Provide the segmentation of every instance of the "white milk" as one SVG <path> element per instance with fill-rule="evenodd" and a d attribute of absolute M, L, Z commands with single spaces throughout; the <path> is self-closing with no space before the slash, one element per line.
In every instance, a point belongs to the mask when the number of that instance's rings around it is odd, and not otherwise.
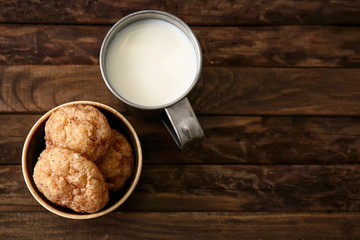
<path fill-rule="evenodd" d="M 165 104 L 175 100 L 187 91 L 193 82 L 195 78 L 198 66 L 195 50 L 187 36 L 177 27 L 163 20 L 151 19 L 133 23 L 126 27 L 117 34 L 112 41 L 108 49 L 105 61 L 106 71 L 108 75 L 108 81 L 114 90 L 127 100 L 133 103 L 144 106 L 157 106 Z"/>

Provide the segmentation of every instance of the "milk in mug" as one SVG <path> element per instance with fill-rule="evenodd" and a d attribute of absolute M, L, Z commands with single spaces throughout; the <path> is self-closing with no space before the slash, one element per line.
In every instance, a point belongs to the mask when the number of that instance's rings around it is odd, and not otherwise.
<path fill-rule="evenodd" d="M 108 48 L 105 60 L 105 65 L 109 83 L 114 90 L 120 95 L 127 100 L 138 105 L 145 106 L 160 106 L 171 102 L 177 99 L 185 93 L 191 86 L 195 79 L 199 65 L 194 47 L 188 37 L 179 28 L 172 24 L 162 20 L 156 19 L 149 19 L 131 23 L 115 35 Z"/>

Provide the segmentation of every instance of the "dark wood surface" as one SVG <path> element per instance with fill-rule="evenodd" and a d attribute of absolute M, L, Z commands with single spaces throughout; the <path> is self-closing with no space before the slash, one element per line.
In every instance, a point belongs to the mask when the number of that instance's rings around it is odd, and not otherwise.
<path fill-rule="evenodd" d="M 183 1 L 178 0 L 150 1 L 60 1 L 0 0 L 0 239 L 356 239 L 360 238 L 360 1 L 291 0 Z M 53 215 L 38 204 L 27 189 L 21 172 L 21 154 L 24 141 L 31 127 L 43 113 L 60 104 L 75 100 L 92 100 L 110 105 L 125 115 L 138 133 L 143 147 L 144 167 L 138 186 L 126 203 L 114 212 L 96 219 L 83 221 L 69 220 Z M 133 109 L 116 99 L 106 87 L 101 77 L 98 60 L 101 43 L 106 33 L 115 22 L 125 15 L 141 9 L 159 9 L 175 14 L 188 23 L 197 35 L 203 49 L 204 66 L 200 80 L 188 97 L 206 133 L 205 139 L 182 151 L 177 148 L 156 112 L 145 112 Z"/>

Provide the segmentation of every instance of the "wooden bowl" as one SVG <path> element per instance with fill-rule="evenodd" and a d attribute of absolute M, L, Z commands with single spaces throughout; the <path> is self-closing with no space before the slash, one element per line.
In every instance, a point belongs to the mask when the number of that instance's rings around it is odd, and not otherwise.
<path fill-rule="evenodd" d="M 78 101 L 74 102 L 70 102 L 56 107 L 45 114 L 37 121 L 30 131 L 25 141 L 22 154 L 22 168 L 24 179 L 29 190 L 35 199 L 46 209 L 53 213 L 66 218 L 75 219 L 89 219 L 102 216 L 113 211 L 125 202 L 134 190 L 138 182 L 141 173 L 142 165 L 142 151 L 139 139 L 134 129 L 124 116 L 112 108 L 106 105 L 100 103 L 88 101 Z M 117 192 L 111 193 L 109 195 L 109 201 L 105 207 L 96 213 L 78 213 L 70 209 L 56 205 L 45 198 L 42 193 L 39 192 L 32 177 L 35 165 L 41 152 L 45 149 L 45 132 L 44 130 L 46 122 L 52 112 L 60 107 L 73 104 L 86 104 L 91 105 L 99 109 L 107 118 L 111 128 L 115 129 L 126 136 L 133 148 L 135 161 L 133 174 L 125 188 Z"/>

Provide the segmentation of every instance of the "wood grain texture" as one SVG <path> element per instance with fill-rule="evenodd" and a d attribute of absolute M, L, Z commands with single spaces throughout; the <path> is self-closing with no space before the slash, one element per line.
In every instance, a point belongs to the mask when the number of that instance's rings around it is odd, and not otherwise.
<path fill-rule="evenodd" d="M 203 51 L 204 66 L 215 66 L 264 67 L 360 67 L 360 29 L 356 27 L 318 26 L 286 26 L 266 27 L 194 27 L 193 29 L 199 40 Z M 30 25 L 6 24 L 0 26 L 0 64 L 12 65 L 25 64 L 49 64 L 53 65 L 70 64 L 98 64 L 98 57 L 102 41 L 110 27 L 106 26 L 41 25 Z"/>
<path fill-rule="evenodd" d="M 147 117 L 143 119 L 133 115 L 125 115 L 139 135 L 142 145 L 145 164 L 273 164 L 347 164 L 360 163 L 360 118 L 356 117 L 253 117 L 229 116 L 200 116 L 199 120 L 206 134 L 204 141 L 194 144 L 183 151 L 179 150 L 160 120 L 154 116 L 151 120 Z M 26 136 L 33 125 L 42 115 L 0 115 L 0 164 L 20 164 L 22 148 Z"/>
<path fill-rule="evenodd" d="M 184 151 L 178 150 L 166 130 L 162 133 L 158 127 L 151 127 L 155 131 L 147 133 L 143 130 L 155 125 L 146 125 L 142 122 L 131 121 L 135 128 L 139 131 L 145 158 L 145 163 L 182 164 L 186 163 L 193 164 L 251 164 L 255 165 L 262 164 L 342 164 L 359 163 L 360 159 L 359 149 L 360 145 L 360 123 L 359 118 L 309 117 L 242 117 L 238 116 L 230 117 L 219 116 L 209 117 L 200 116 L 199 120 L 205 131 L 205 138 L 202 142 L 194 144 Z"/>
<path fill-rule="evenodd" d="M 105 0 L 99 1 L 89 0 L 84 0 L 73 2 L 59 2 L 54 0 L 41 2 L 32 0 L 21 1 L 17 0 L 2 0 L 0 3 L 0 22 L 31 23 L 51 23 L 82 24 L 112 24 L 129 13 L 144 9 L 153 9 L 167 11 L 181 18 L 189 24 L 204 25 L 233 25 L 296 24 L 358 24 L 360 21 L 360 5 L 358 0 L 338 0 L 334 1 L 318 0 L 314 1 L 308 0 L 297 1 L 285 0 L 266 0 L 260 1 L 244 0 L 230 1 L 232 0 L 220 1 L 214 1 L 202 0 L 194 2 L 190 1 L 170 0 L 151 1 L 149 0 L 127 1 L 115 1 Z M 31 9 L 31 11 L 26 11 L 26 9 Z"/>
<path fill-rule="evenodd" d="M 45 112 L 62 103 L 78 100 L 89 100 L 101 102 L 115 107 L 120 111 L 125 111 L 125 105 L 120 102 L 107 88 L 102 78 L 100 71 L 99 66 L 81 66 L 75 65 L 69 66 L 65 65 L 57 66 L 0 66 L 1 78 L 0 85 L 1 89 L 0 100 L 0 110 L 7 112 L 17 111 L 24 112 L 33 112 L 38 111 Z"/>
<path fill-rule="evenodd" d="M 54 65 L 69 64 L 98 64 L 98 56 L 103 38 L 105 37 L 106 33 L 110 28 L 106 26 L 102 27 L 94 26 L 88 26 L 32 25 L 10 24 L 12 25 L 0 25 L 0 53 L 0 64 L 12 65 L 21 63 L 34 64 L 50 64 Z"/>
<path fill-rule="evenodd" d="M 360 235 L 360 30 L 360 0 L 260 0 L 189 1 L 171 0 L 138 0 L 134 1 L 86 0 L 72 1 L 0 0 L 0 239 L 237 239 L 358 239 Z M 124 114 L 138 133 L 143 149 L 144 165 L 138 186 L 125 204 L 107 216 L 87 221 L 74 221 L 55 216 L 42 207 L 30 194 L 23 179 L 21 167 L 21 157 L 24 141 L 30 129 L 43 113 L 60 104 L 76 100 L 91 100 L 107 104 Z M 123 16 L 142 9 L 159 9 L 175 14 L 189 24 L 200 41 L 203 52 L 204 67 L 199 81 L 188 97 L 205 131 L 205 139 L 180 151 L 161 122 L 158 111 L 141 111 L 127 106 L 113 96 L 104 83 L 100 73 L 98 58 L 103 38 L 112 25 Z"/>
<path fill-rule="evenodd" d="M 334 213 L 330 214 L 324 213 L 232 213 L 225 212 L 177 213 L 158 213 L 116 212 L 100 218 L 86 221 L 77 221 L 65 220 L 43 210 L 38 212 L 0 212 L 0 226 L 4 226 L 1 236 L 7 239 L 22 239 L 26 240 L 45 239 L 62 239 L 65 235 L 67 239 L 87 239 L 91 240 L 96 239 L 270 239 L 316 239 L 339 238 L 356 239 L 360 232 L 359 214 Z"/>
<path fill-rule="evenodd" d="M 144 166 L 139 183 L 135 191 L 118 211 L 147 211 L 151 212 L 178 211 L 182 212 L 195 211 L 226 211 L 253 212 L 257 211 L 274 212 L 360 212 L 360 165 L 355 165 L 307 165 L 303 166 L 297 165 L 278 165 L 274 166 L 266 165 L 257 166 L 247 165 L 172 165 Z M 37 206 L 38 204 L 31 196 L 22 178 L 21 167 L 4 165 L 0 169 L 0 205 L 24 205 Z"/>
<path fill-rule="evenodd" d="M 349 115 L 358 116 L 360 112 L 360 87 L 358 83 L 358 77 L 360 73 L 360 69 L 352 69 L 312 68 L 308 69 L 298 68 L 294 69 L 280 68 L 260 68 L 212 67 L 204 67 L 200 79 L 188 97 L 196 113 L 210 115 L 292 115 Z M 91 100 L 101 102 L 109 105 L 124 113 L 129 113 L 132 109 L 127 107 L 108 90 L 101 76 L 99 67 L 95 65 L 62 65 L 58 66 L 46 65 L 16 65 L 14 66 L 0 66 L 0 112 L 33 112 L 42 113 L 60 104 L 76 100 Z"/>

